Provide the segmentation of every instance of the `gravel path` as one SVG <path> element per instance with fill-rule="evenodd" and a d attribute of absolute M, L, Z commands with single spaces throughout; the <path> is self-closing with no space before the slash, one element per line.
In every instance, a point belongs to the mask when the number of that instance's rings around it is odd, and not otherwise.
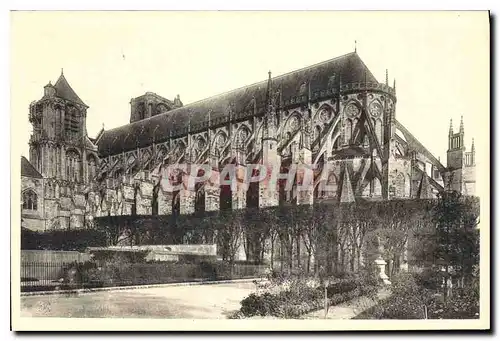
<path fill-rule="evenodd" d="M 241 300 L 255 290 L 255 284 L 246 282 L 247 283 L 236 283 L 184 286 L 175 286 L 160 288 L 151 288 L 109 291 L 87 293 L 21 297 L 21 317 L 71 317 L 90 318 L 94 317 L 101 318 L 107 317 L 134 318 L 164 318 L 225 319 L 229 312 L 239 309 Z"/>

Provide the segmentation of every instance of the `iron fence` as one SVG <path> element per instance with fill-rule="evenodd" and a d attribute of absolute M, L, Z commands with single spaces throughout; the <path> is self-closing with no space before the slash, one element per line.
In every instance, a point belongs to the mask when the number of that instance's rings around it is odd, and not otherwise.
<path fill-rule="evenodd" d="M 54 288 L 61 285 L 63 281 L 65 271 L 71 263 L 65 262 L 29 262 L 25 261 L 21 263 L 21 289 L 23 292 L 27 288 L 31 287 L 40 289 L 43 287 L 48 289 L 50 288 Z"/>
<path fill-rule="evenodd" d="M 239 279 L 261 277 L 265 275 L 268 266 L 264 265 L 244 264 L 230 264 L 223 262 L 203 262 L 195 264 L 188 264 L 168 262 L 140 263 L 110 263 L 98 266 L 97 264 L 89 262 L 85 263 L 69 262 L 21 262 L 21 291 L 48 291 L 52 290 L 120 286 L 173 283 L 195 281 L 209 281 Z"/>

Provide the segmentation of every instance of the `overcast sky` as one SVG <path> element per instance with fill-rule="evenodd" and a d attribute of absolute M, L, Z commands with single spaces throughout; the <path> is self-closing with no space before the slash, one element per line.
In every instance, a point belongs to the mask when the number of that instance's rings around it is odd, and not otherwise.
<path fill-rule="evenodd" d="M 12 143 L 22 145 L 22 154 L 28 156 L 28 142 L 31 129 L 28 119 L 28 104 L 43 97 L 43 86 L 50 81 L 55 82 L 64 67 L 64 75 L 74 90 L 88 106 L 87 125 L 89 135 L 94 138 L 104 123 L 106 129 L 128 124 L 130 115 L 130 99 L 151 91 L 170 99 L 179 94 L 184 104 L 265 79 L 270 69 L 275 76 L 354 51 L 355 39 L 358 54 L 379 81 L 385 81 L 385 69 L 389 70 L 390 84 L 396 77 L 397 97 L 396 117 L 437 157 L 445 163 L 449 122 L 451 117 L 456 131 L 463 114 L 465 126 L 465 141 L 468 149 L 474 136 L 478 154 L 484 153 L 480 146 L 488 146 L 489 112 L 489 43 L 487 12 L 367 12 L 359 13 L 337 12 L 36 12 L 17 12 L 12 15 L 11 50 L 11 115 L 16 130 L 12 135 Z"/>

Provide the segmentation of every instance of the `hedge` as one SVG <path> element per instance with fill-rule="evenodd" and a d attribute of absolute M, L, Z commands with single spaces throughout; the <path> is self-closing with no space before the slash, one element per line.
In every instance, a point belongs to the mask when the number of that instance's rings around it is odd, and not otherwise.
<path fill-rule="evenodd" d="M 22 228 L 21 233 L 21 250 L 52 250 L 75 251 L 83 252 L 88 247 L 99 247 L 106 246 L 106 235 L 104 231 L 91 229 L 87 230 L 57 230 L 42 232 L 37 232 Z"/>

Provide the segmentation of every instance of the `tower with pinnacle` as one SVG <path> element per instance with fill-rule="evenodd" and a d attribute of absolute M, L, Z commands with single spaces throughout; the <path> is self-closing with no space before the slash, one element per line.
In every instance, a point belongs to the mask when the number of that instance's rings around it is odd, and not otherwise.
<path fill-rule="evenodd" d="M 446 187 L 450 190 L 454 190 L 466 195 L 474 195 L 475 191 L 475 175 L 476 157 L 475 152 L 474 139 L 472 139 L 471 148 L 468 152 L 466 149 L 465 138 L 465 130 L 462 116 L 458 132 L 454 132 L 452 120 L 450 120 L 450 124 L 448 138 L 447 163 L 448 173 Z"/>
<path fill-rule="evenodd" d="M 95 175 L 98 160 L 96 147 L 89 139 L 87 135 L 86 124 L 87 111 L 88 107 L 80 98 L 71 87 L 62 72 L 55 84 L 49 82 L 44 88 L 44 94 L 40 100 L 32 102 L 29 109 L 29 120 L 33 127 L 33 132 L 30 139 L 30 152 L 29 156 L 31 164 L 42 174 L 44 178 L 73 183 L 86 183 Z"/>

